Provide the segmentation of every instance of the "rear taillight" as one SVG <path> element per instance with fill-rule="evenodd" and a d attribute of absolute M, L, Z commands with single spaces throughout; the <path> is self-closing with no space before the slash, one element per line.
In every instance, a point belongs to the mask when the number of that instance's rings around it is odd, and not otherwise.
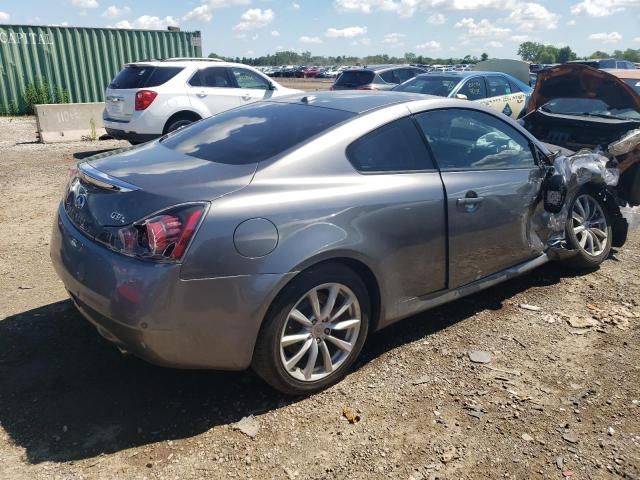
<path fill-rule="evenodd" d="M 126 255 L 152 260 L 167 262 L 177 262 L 181 260 L 196 231 L 202 220 L 208 204 L 189 204 L 169 209 L 142 220 L 119 230 L 118 235 L 111 247 Z"/>
<path fill-rule="evenodd" d="M 361 85 L 356 88 L 358 90 L 377 90 L 377 88 L 371 84 L 364 84 L 366 85 Z"/>
<path fill-rule="evenodd" d="M 76 178 L 78 173 L 78 169 L 77 166 L 73 166 L 68 168 L 68 174 L 66 183 L 64 188 L 63 197 L 63 201 L 66 201 L 73 182 Z"/>
<path fill-rule="evenodd" d="M 149 90 L 141 90 L 136 93 L 135 100 L 135 111 L 141 111 L 147 109 L 155 99 L 157 96 L 157 92 Z"/>

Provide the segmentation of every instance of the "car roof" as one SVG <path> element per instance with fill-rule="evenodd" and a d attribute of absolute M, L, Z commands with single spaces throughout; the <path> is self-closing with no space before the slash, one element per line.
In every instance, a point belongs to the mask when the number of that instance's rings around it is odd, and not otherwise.
<path fill-rule="evenodd" d="M 333 92 L 325 92 L 303 93 L 273 98 L 268 101 L 273 102 L 294 104 L 299 103 L 351 112 L 357 114 L 394 105 L 416 101 L 422 101 L 429 97 L 428 95 L 402 92 L 382 91 L 370 91 L 366 92 L 350 91 L 337 91 Z M 441 100 L 440 96 L 432 98 Z"/>
<path fill-rule="evenodd" d="M 472 76 L 479 76 L 500 75 L 502 76 L 513 77 L 503 72 L 481 71 L 476 71 L 472 70 L 470 71 L 450 71 L 428 72 L 423 74 L 417 75 L 422 77 L 425 76 L 446 76 L 459 77 L 464 78 Z"/>
<path fill-rule="evenodd" d="M 127 63 L 125 66 L 147 66 L 160 67 L 164 66 L 168 67 L 172 66 L 183 67 L 188 67 L 193 66 L 198 67 L 219 66 L 223 67 L 228 66 L 238 66 L 252 68 L 251 66 L 237 63 L 221 61 L 218 59 L 208 59 L 204 58 L 202 59 L 180 59 L 174 60 L 170 59 L 166 60 L 153 60 Z"/>
<path fill-rule="evenodd" d="M 394 69 L 399 68 L 420 68 L 416 67 L 406 64 L 398 64 L 396 65 L 390 64 L 386 65 L 373 65 L 365 67 L 350 68 L 348 71 L 370 71 L 377 72 Z"/>
<path fill-rule="evenodd" d="M 628 79 L 640 79 L 640 69 L 604 69 L 602 70 L 613 75 L 619 78 Z"/>

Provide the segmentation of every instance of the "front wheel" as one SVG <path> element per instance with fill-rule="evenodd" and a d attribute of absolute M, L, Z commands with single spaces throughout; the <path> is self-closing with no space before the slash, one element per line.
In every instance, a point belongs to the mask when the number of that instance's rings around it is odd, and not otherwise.
<path fill-rule="evenodd" d="M 598 266 L 608 257 L 612 244 L 612 229 L 607 211 L 601 200 L 596 196 L 586 191 L 578 194 L 572 203 L 566 225 L 566 235 L 569 248 L 577 251 L 577 255 L 566 262 L 571 266 L 578 268 L 593 268 Z"/>
<path fill-rule="evenodd" d="M 286 394 L 296 395 L 313 393 L 328 387 L 343 378 L 361 351 L 368 332 L 370 313 L 370 301 L 366 287 L 358 275 L 350 269 L 340 264 L 326 264 L 306 271 L 291 282 L 271 308 L 259 336 L 254 355 L 252 367 L 269 385 Z"/>

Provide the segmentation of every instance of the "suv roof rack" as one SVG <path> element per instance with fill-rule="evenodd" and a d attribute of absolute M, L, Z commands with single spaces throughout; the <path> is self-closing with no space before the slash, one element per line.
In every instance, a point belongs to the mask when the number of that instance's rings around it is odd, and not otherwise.
<path fill-rule="evenodd" d="M 167 58 L 162 60 L 163 62 L 172 61 L 203 61 L 220 62 L 224 62 L 224 60 L 219 58 L 199 57 L 170 57 L 172 58 Z"/>

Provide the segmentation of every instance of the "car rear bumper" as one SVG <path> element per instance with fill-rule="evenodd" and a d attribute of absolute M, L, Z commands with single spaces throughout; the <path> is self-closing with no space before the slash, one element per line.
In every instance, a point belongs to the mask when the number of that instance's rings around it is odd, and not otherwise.
<path fill-rule="evenodd" d="M 114 138 L 114 139 L 131 141 L 129 142 L 133 143 L 144 143 L 158 138 L 162 135 L 158 134 L 144 134 L 108 127 L 105 124 L 105 129 L 108 135 Z"/>
<path fill-rule="evenodd" d="M 183 368 L 204 368 L 234 370 L 246 369 L 250 364 L 257 335 L 268 306 L 279 290 L 293 274 L 258 275 L 188 280 L 180 279 L 180 265 L 145 262 L 118 254 L 84 236 L 69 220 L 61 206 L 54 224 L 50 246 L 50 252 L 54 267 L 80 312 L 94 325 L 103 336 L 121 348 L 152 363 L 164 366 Z"/>

